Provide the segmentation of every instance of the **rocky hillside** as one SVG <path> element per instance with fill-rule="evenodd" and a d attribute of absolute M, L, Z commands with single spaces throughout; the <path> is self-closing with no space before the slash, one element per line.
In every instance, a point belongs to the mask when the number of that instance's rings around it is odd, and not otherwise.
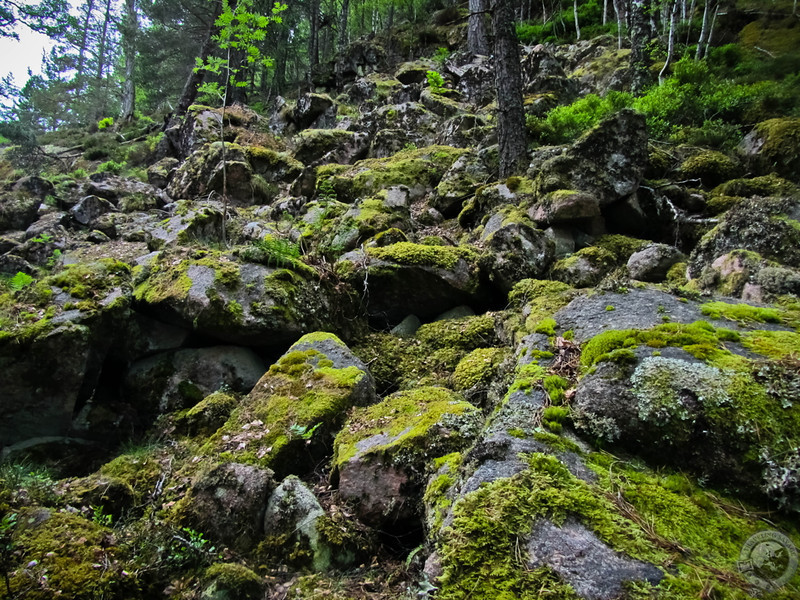
<path fill-rule="evenodd" d="M 794 546 L 800 546 L 800 110 L 797 101 L 797 20 L 730 11 L 722 20 L 722 44 L 706 61 L 678 61 L 662 85 L 637 98 L 629 94 L 628 52 L 607 36 L 567 45 L 523 46 L 522 68 L 531 150 L 527 173 L 498 182 L 492 60 L 459 51 L 403 62 L 388 37 L 361 41 L 348 48 L 345 82 L 277 103 L 263 115 L 239 104 L 224 110 L 195 104 L 182 122 L 164 131 L 147 118 L 121 129 L 47 133 L 36 146 L 5 146 L 0 163 L 0 436 L 4 459 L 0 467 L 0 588 L 9 598 L 200 599 L 587 599 L 800 598 Z M 442 27 L 440 35 L 457 50 L 464 29 Z M 767 547 L 747 540 L 769 529 Z"/>

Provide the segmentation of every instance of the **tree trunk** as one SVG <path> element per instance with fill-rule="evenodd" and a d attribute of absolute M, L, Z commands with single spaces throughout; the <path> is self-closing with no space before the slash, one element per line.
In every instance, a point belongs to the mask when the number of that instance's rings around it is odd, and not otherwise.
<path fill-rule="evenodd" d="M 618 49 L 622 50 L 623 28 L 623 22 L 624 12 L 621 5 L 622 0 L 613 0 L 613 3 L 617 21 L 618 31 Z"/>
<path fill-rule="evenodd" d="M 581 35 L 579 22 L 578 11 L 578 0 L 573 0 L 573 10 L 575 23 L 576 35 L 576 39 L 579 40 L 581 39 Z"/>
<path fill-rule="evenodd" d="M 79 89 L 81 89 L 85 66 L 85 55 L 87 50 L 89 30 L 90 26 L 92 13 L 94 9 L 94 0 L 88 0 L 85 7 L 86 12 L 83 21 L 80 46 L 79 50 L 78 63 L 76 69 L 76 78 L 79 84 Z"/>
<path fill-rule="evenodd" d="M 523 104 L 521 70 L 518 43 L 513 21 L 513 9 L 510 0 L 495 0 L 492 15 L 495 39 L 494 46 L 495 77 L 498 103 L 497 118 L 497 129 L 500 162 L 499 175 L 501 179 L 521 172 L 525 169 L 527 161 L 525 123 Z"/>
<path fill-rule="evenodd" d="M 277 46 L 279 50 L 275 60 L 273 82 L 272 86 L 275 94 L 279 95 L 284 93 L 285 85 L 285 78 L 288 54 L 288 50 L 290 27 L 281 27 L 281 32 L 279 37 L 280 41 Z"/>
<path fill-rule="evenodd" d="M 312 68 L 319 63 L 319 18 L 320 0 L 311 0 L 309 7 L 309 24 L 310 28 L 309 37 L 309 64 Z"/>
<path fill-rule="evenodd" d="M 101 35 L 99 43 L 97 67 L 96 74 L 96 78 L 98 81 L 102 79 L 105 68 L 105 62 L 106 44 L 108 27 L 110 20 L 110 16 L 111 0 L 106 0 L 105 16 L 104 17 Z"/>
<path fill-rule="evenodd" d="M 468 50 L 473 55 L 482 55 L 486 56 L 490 55 L 488 36 L 485 19 L 486 5 L 484 0 L 469 0 L 469 9 L 468 28 L 467 32 L 468 38 Z"/>
<path fill-rule="evenodd" d="M 604 0 L 603 2 L 602 21 L 602 25 L 606 25 L 607 21 L 608 4 L 608 0 Z"/>
<path fill-rule="evenodd" d="M 674 51 L 674 36 L 678 15 L 678 7 L 677 0 L 673 0 L 671 4 L 669 23 L 668 46 L 665 62 L 659 74 L 659 84 L 663 83 L 663 77 L 670 65 Z"/>
<path fill-rule="evenodd" d="M 630 37 L 631 41 L 631 57 L 630 64 L 632 79 L 632 92 L 636 95 L 640 94 L 649 81 L 649 62 L 646 51 L 646 46 L 650 39 L 650 29 L 648 20 L 649 0 L 632 0 L 630 5 L 631 23 Z"/>
<path fill-rule="evenodd" d="M 135 84 L 134 77 L 135 73 L 136 41 L 138 29 L 138 20 L 136 4 L 136 0 L 125 0 L 125 12 L 122 30 L 122 43 L 125 60 L 125 67 L 123 87 L 121 120 L 124 122 L 129 121 L 133 118 L 135 109 Z"/>
<path fill-rule="evenodd" d="M 703 49 L 708 33 L 708 23 L 709 5 L 712 0 L 705 0 L 705 3 L 700 35 L 698 42 L 696 53 L 696 60 L 703 58 Z"/>
<path fill-rule="evenodd" d="M 714 8 L 714 12 L 709 28 L 708 34 L 703 53 L 704 57 L 708 56 L 709 49 L 711 45 L 712 40 L 716 21 L 719 11 L 719 2 L 717 1 Z"/>
<path fill-rule="evenodd" d="M 187 78 L 175 111 L 175 116 L 178 117 L 185 115 L 189 107 L 193 104 L 198 92 L 198 88 L 203 82 L 205 71 L 193 69 Z M 201 62 L 205 63 L 210 55 L 215 45 L 213 37 L 219 29 L 215 23 L 221 12 L 221 2 L 215 2 L 212 15 L 210 17 L 209 25 L 202 45 L 198 56 Z"/>
<path fill-rule="evenodd" d="M 340 54 L 342 54 L 348 43 L 348 30 L 349 8 L 349 0 L 342 0 L 341 12 L 340 16 L 338 38 L 338 49 Z"/>

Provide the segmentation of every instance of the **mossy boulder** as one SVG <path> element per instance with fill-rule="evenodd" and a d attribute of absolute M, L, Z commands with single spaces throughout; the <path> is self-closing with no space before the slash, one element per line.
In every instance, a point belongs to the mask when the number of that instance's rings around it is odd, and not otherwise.
<path fill-rule="evenodd" d="M 554 257 L 555 246 L 551 239 L 547 237 L 543 231 L 536 229 L 534 223 L 523 213 L 514 207 L 503 207 L 489 218 L 483 228 L 481 239 L 485 249 L 481 259 L 481 264 L 489 279 L 502 293 L 507 294 L 517 282 L 523 279 L 540 277 L 549 269 Z"/>
<path fill-rule="evenodd" d="M 435 458 L 460 450 L 470 443 L 477 433 L 481 422 L 479 410 L 446 388 L 424 387 L 411 391 L 396 393 L 378 404 L 355 412 L 335 439 L 334 465 L 338 473 L 339 493 L 343 499 L 353 502 L 359 519 L 373 526 L 399 526 L 419 519 L 422 511 L 420 502 L 425 473 L 429 471 Z"/>
<path fill-rule="evenodd" d="M 166 157 L 153 164 L 148 167 L 147 172 L 148 183 L 158 189 L 162 189 L 166 188 L 180 163 L 179 160 L 173 157 Z"/>
<path fill-rule="evenodd" d="M 366 367 L 335 335 L 327 333 L 313 333 L 302 337 L 265 374 L 224 425 L 205 445 L 204 452 L 218 454 L 229 460 L 241 461 L 271 468 L 279 475 L 302 474 L 311 469 L 330 451 L 333 437 L 345 420 L 347 411 L 353 406 L 371 404 L 375 399 L 374 382 Z"/>
<path fill-rule="evenodd" d="M 191 408 L 179 414 L 176 418 L 176 425 L 179 431 L 184 432 L 190 436 L 210 436 L 225 423 L 238 404 L 238 400 L 233 395 L 220 391 L 215 391 L 204 398 Z"/>
<path fill-rule="evenodd" d="M 89 590 L 105 598 L 123 600 L 142 597 L 136 570 L 131 567 L 130 558 L 116 538 L 113 531 L 79 515 L 40 508 L 31 508 L 17 515 L 17 525 L 11 541 L 15 549 L 13 565 L 8 566 L 9 572 L 8 584 L 14 596 L 24 595 L 37 600 L 49 600 L 60 597 L 80 598 Z"/>
<path fill-rule="evenodd" d="M 781 118 L 771 119 L 758 124 L 743 140 L 741 147 L 752 168 L 758 172 L 765 175 L 774 171 L 779 175 L 800 184 L 800 126 L 800 118 Z"/>
<path fill-rule="evenodd" d="M 268 498 L 275 485 L 272 471 L 252 465 L 225 461 L 198 475 L 186 495 L 175 508 L 179 521 L 186 526 L 201 532 L 215 543 L 225 545 L 237 551 L 246 551 L 256 545 L 263 536 L 263 515 Z"/>
<path fill-rule="evenodd" d="M 331 127 L 335 122 L 336 106 L 332 98 L 328 94 L 307 93 L 299 96 L 291 117 L 293 122 L 299 131 L 301 130 L 314 127 L 319 128 Z"/>
<path fill-rule="evenodd" d="M 430 205 L 438 210 L 447 218 L 455 217 L 461 209 L 464 201 L 473 196 L 478 187 L 485 181 L 489 179 L 489 173 L 487 167 L 477 153 L 470 152 L 458 158 L 445 173 L 435 189 L 435 193 Z"/>
<path fill-rule="evenodd" d="M 405 101 L 397 104 L 382 105 L 374 113 L 374 126 L 377 130 L 371 142 L 370 149 L 370 156 L 376 158 L 388 158 L 410 146 L 425 147 L 435 143 L 439 136 L 442 118 L 425 108 L 422 104 L 412 101 Z"/>
<path fill-rule="evenodd" d="M 689 273 L 691 278 L 698 278 L 703 270 L 721 256 L 733 250 L 741 249 L 757 253 L 763 257 L 790 267 L 800 267 L 800 215 L 800 200 L 791 198 L 765 198 L 755 197 L 738 203 L 725 214 L 720 223 L 702 238 L 691 254 L 689 262 Z"/>
<path fill-rule="evenodd" d="M 216 346 L 212 347 L 171 351 L 144 358 L 132 364 L 123 378 L 122 396 L 135 405 L 142 415 L 156 415 L 193 407 L 210 394 L 224 388 L 240 393 L 248 393 L 268 368 L 252 350 L 235 346 Z"/>
<path fill-rule="evenodd" d="M 396 324 L 409 314 L 415 314 L 424 319 L 429 319 L 454 306 L 482 301 L 483 291 L 478 264 L 479 255 L 470 247 L 429 246 L 407 242 L 401 242 L 383 247 L 368 248 L 364 251 L 353 251 L 342 256 L 336 267 L 341 276 L 358 288 L 363 288 L 363 280 L 368 279 L 368 293 L 366 309 L 370 317 L 377 322 Z"/>
<path fill-rule="evenodd" d="M 588 220 L 594 219 L 600 216 L 600 207 L 596 197 L 588 193 L 571 190 L 559 190 L 549 193 L 539 202 L 529 209 L 528 214 L 538 225 L 562 225 L 566 224 L 579 225 Z"/>
<path fill-rule="evenodd" d="M 704 186 L 713 187 L 727 181 L 736 175 L 738 168 L 737 163 L 730 157 L 720 152 L 712 150 L 705 150 L 691 156 L 682 162 L 680 168 L 681 174 L 687 178 L 699 179 Z"/>
<path fill-rule="evenodd" d="M 426 89 L 421 92 L 420 102 L 424 107 L 438 116 L 447 118 L 456 115 L 462 108 L 458 102 L 441 94 L 435 93 L 428 89 Z"/>
<path fill-rule="evenodd" d="M 546 194 L 560 190 L 575 190 L 588 193 L 596 197 L 601 207 L 611 204 L 634 193 L 638 188 L 648 161 L 647 138 L 644 116 L 629 109 L 624 109 L 603 121 L 576 141 L 565 153 L 546 160 L 534 175 L 535 189 L 542 199 Z"/>
<path fill-rule="evenodd" d="M 294 160 L 289 154 L 261 146 L 245 146 L 244 153 L 254 173 L 268 183 L 291 183 L 302 173 L 304 161 Z"/>
<path fill-rule="evenodd" d="M 243 565 L 236 563 L 215 563 L 206 569 L 202 578 L 204 587 L 199 596 L 200 600 L 247 600 L 261 595 L 264 590 L 264 583 L 261 577 Z"/>
<path fill-rule="evenodd" d="M 225 208 L 222 202 L 207 200 L 195 202 L 186 200 L 178 200 L 176 204 L 175 215 L 158 222 L 145 222 L 142 231 L 142 235 L 151 250 L 158 250 L 170 245 L 183 244 L 187 245 L 195 242 L 210 243 L 217 243 L 222 241 L 223 224 Z"/>
<path fill-rule="evenodd" d="M 794 510 L 796 506 L 795 480 L 791 477 L 773 489 L 767 485 L 770 469 L 781 461 L 782 451 L 797 444 L 796 424 L 800 418 L 795 399 L 798 395 L 784 386 L 778 391 L 772 387 L 777 379 L 788 375 L 778 361 L 800 340 L 794 332 L 753 330 L 741 334 L 702 322 L 687 325 L 675 324 L 661 325 L 649 330 L 608 331 L 592 338 L 584 347 L 582 361 L 587 366 L 595 364 L 596 368 L 580 382 L 572 407 L 576 424 L 590 435 L 631 448 L 657 462 L 676 464 L 751 499 L 769 494 L 785 507 Z M 754 353 L 747 358 L 731 352 L 728 345 L 738 342 Z M 730 305 L 739 314 L 745 314 L 746 305 Z M 794 382 L 797 374 L 788 377 Z"/>
<path fill-rule="evenodd" d="M 685 256 L 675 247 L 665 244 L 651 244 L 638 251 L 633 253 L 628 260 L 626 265 L 631 278 L 641 281 L 658 282 L 665 280 L 670 269 L 676 264 L 685 260 Z"/>
<path fill-rule="evenodd" d="M 480 348 L 473 351 L 460 360 L 453 374 L 453 385 L 456 390 L 466 394 L 474 402 L 481 397 L 481 391 L 494 381 L 503 375 L 501 367 L 504 360 L 508 358 L 511 353 L 505 348 Z"/>
<path fill-rule="evenodd" d="M 361 160 L 349 167 L 338 165 L 328 165 L 320 167 L 317 172 L 317 191 L 327 186 L 334 190 L 339 201 L 351 202 L 360 197 L 373 196 L 382 190 L 393 186 L 404 185 L 411 190 L 412 198 L 418 198 L 434 189 L 444 174 L 465 150 L 442 146 L 430 146 L 425 148 L 405 150 L 389 158 Z"/>
<path fill-rule="evenodd" d="M 427 80 L 427 71 L 435 69 L 435 65 L 432 61 L 426 60 L 414 61 L 401 63 L 395 72 L 395 78 L 403 84 L 411 84 L 422 83 Z"/>
<path fill-rule="evenodd" d="M 340 253 L 352 250 L 374 236 L 387 232 L 389 239 L 411 229 L 410 213 L 407 205 L 408 189 L 404 186 L 395 186 L 387 190 L 383 190 L 375 197 L 359 199 L 342 215 L 331 223 L 330 230 L 322 241 L 323 246 Z M 378 245 L 385 245 L 389 243 L 388 239 Z M 396 197 L 400 198 L 400 202 L 392 202 Z"/>
<path fill-rule="evenodd" d="M 237 261 L 231 254 L 212 251 L 176 251 L 159 253 L 142 274 L 139 285 L 134 289 L 134 297 L 139 306 L 164 320 L 231 343 L 276 346 L 292 341 L 304 333 L 322 326 L 333 327 L 335 316 L 345 310 L 346 300 L 334 307 L 324 288 L 308 266 L 292 259 L 289 268 L 275 268 L 253 263 Z"/>
<path fill-rule="evenodd" d="M 38 209 L 41 203 L 40 199 L 30 194 L 19 192 L 5 192 L 0 195 L 0 231 L 24 230 L 38 219 Z"/>
<path fill-rule="evenodd" d="M 305 164 L 325 164 L 329 163 L 346 164 L 351 164 L 357 160 L 365 158 L 369 147 L 369 138 L 367 134 L 337 129 L 310 129 L 300 132 L 297 137 L 297 146 L 295 152 L 295 158 Z"/>
<path fill-rule="evenodd" d="M 264 520 L 264 528 L 267 538 L 259 545 L 259 553 L 273 560 L 278 560 L 297 569 L 310 569 L 317 572 L 327 571 L 335 564 L 343 567 L 353 555 L 333 546 L 328 540 L 326 534 L 326 526 L 330 520 L 312 491 L 297 476 L 291 475 L 286 477 L 272 494 L 267 505 Z"/>
<path fill-rule="evenodd" d="M 233 143 L 225 143 L 224 151 L 222 141 L 204 146 L 191 154 L 177 170 L 167 186 L 166 190 L 170 197 L 176 199 L 193 199 L 213 192 L 221 195 L 225 186 L 231 205 L 248 206 L 272 199 L 263 195 L 265 190 L 254 181 L 253 170 L 248 160 L 243 147 Z M 225 172 L 225 181 L 223 181 L 223 168 Z"/>

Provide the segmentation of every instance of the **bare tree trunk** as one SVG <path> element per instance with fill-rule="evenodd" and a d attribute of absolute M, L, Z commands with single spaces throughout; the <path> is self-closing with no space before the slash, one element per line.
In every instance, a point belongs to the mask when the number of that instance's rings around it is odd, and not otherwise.
<path fill-rule="evenodd" d="M 342 0 L 341 12 L 340 16 L 338 38 L 338 49 L 341 54 L 348 44 L 348 30 L 349 8 L 349 0 Z"/>
<path fill-rule="evenodd" d="M 578 9 L 578 4 L 577 0 L 573 0 L 573 8 L 575 24 L 576 34 L 576 39 L 579 40 L 581 39 L 581 35 L 579 22 Z"/>
<path fill-rule="evenodd" d="M 719 11 L 719 2 L 717 1 L 714 8 L 714 12 L 709 29 L 704 51 L 703 50 L 703 55 L 705 58 L 708 54 L 711 44 L 714 32 L 714 28 Z"/>
<path fill-rule="evenodd" d="M 471 54 L 488 56 L 490 54 L 488 36 L 485 18 L 486 7 L 485 0 L 469 0 L 469 7 L 468 28 L 467 32 L 468 38 L 468 49 Z"/>
<path fill-rule="evenodd" d="M 205 71 L 197 69 L 192 69 L 189 74 L 185 83 L 175 111 L 175 116 L 178 117 L 185 115 L 188 109 L 194 102 L 197 96 L 198 88 L 203 82 Z M 221 2 L 214 2 L 213 12 L 209 17 L 209 22 L 203 43 L 200 49 L 198 56 L 202 63 L 206 62 L 214 47 L 214 42 L 213 37 L 218 29 L 215 23 L 221 12 Z"/>
<path fill-rule="evenodd" d="M 624 13 L 623 9 L 621 5 L 622 0 L 613 0 L 613 3 L 617 21 L 618 31 L 618 49 L 622 49 L 623 29 Z"/>
<path fill-rule="evenodd" d="M 706 38 L 707 38 L 708 23 L 709 5 L 712 0 L 705 0 L 705 3 L 703 15 L 701 30 L 696 52 L 696 60 L 702 59 L 703 55 L 703 50 Z"/>
<path fill-rule="evenodd" d="M 664 65 L 659 73 L 658 79 L 660 85 L 663 81 L 663 77 L 667 70 L 671 62 L 674 51 L 674 36 L 678 13 L 678 7 L 677 2 L 673 0 L 671 6 L 669 24 L 668 45 L 667 54 Z"/>
<path fill-rule="evenodd" d="M 135 73 L 136 41 L 138 29 L 138 18 L 136 4 L 136 0 L 125 0 L 125 12 L 122 30 L 122 43 L 125 60 L 125 78 L 123 84 L 121 121 L 125 122 L 132 120 L 135 110 L 135 83 L 134 79 Z"/>
<path fill-rule="evenodd" d="M 96 74 L 96 80 L 102 80 L 105 67 L 106 42 L 107 40 L 108 27 L 110 20 L 110 16 L 111 0 L 106 0 L 106 4 L 105 13 L 98 51 L 98 58 Z"/>
<path fill-rule="evenodd" d="M 320 0 L 311 0 L 309 10 L 309 22 L 310 26 L 309 39 L 309 64 L 312 69 L 319 63 L 319 20 Z"/>
<path fill-rule="evenodd" d="M 630 66 L 632 74 L 632 92 L 636 95 L 640 94 L 649 81 L 649 62 L 646 53 L 646 46 L 650 39 L 650 31 L 647 16 L 650 7 L 649 0 L 631 0 L 630 10 L 631 20 L 631 29 L 630 33 L 631 45 L 631 57 Z"/>
<path fill-rule="evenodd" d="M 606 25 L 607 21 L 608 5 L 608 0 L 604 0 L 603 2 L 602 21 L 602 25 Z"/>
<path fill-rule="evenodd" d="M 82 87 L 81 81 L 84 75 L 85 63 L 85 56 L 87 49 L 89 29 L 90 26 L 92 13 L 94 9 L 94 0 L 88 0 L 85 9 L 86 12 L 83 20 L 78 60 L 76 77 Z"/>
<path fill-rule="evenodd" d="M 527 162 L 525 119 L 523 105 L 521 72 L 518 42 L 513 22 L 513 8 L 510 0 L 495 0 L 492 15 L 495 40 L 494 45 L 495 77 L 498 107 L 497 114 L 497 129 L 500 163 L 499 172 L 500 178 L 505 178 L 523 171 Z"/>

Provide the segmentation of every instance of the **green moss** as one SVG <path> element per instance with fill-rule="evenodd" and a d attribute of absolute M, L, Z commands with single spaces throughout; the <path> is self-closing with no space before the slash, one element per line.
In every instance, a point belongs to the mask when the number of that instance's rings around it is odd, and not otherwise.
<path fill-rule="evenodd" d="M 325 186 L 332 187 L 340 200 L 352 201 L 359 197 L 365 197 L 373 195 L 380 190 L 396 185 L 406 185 L 413 188 L 421 185 L 433 189 L 438 183 L 443 175 L 456 159 L 468 150 L 444 146 L 431 146 L 426 148 L 405 150 L 387 158 L 362 160 L 351 166 L 336 166 L 326 165 L 318 169 L 318 190 Z"/>
<path fill-rule="evenodd" d="M 742 323 L 781 323 L 781 310 L 772 308 L 754 307 L 744 303 L 738 304 L 732 304 L 716 301 L 705 303 L 700 307 L 702 314 L 706 315 L 714 319 L 725 319 Z"/>
<path fill-rule="evenodd" d="M 687 481 L 678 486 L 674 474 L 658 475 L 633 469 L 611 455 L 592 455 L 589 465 L 599 476 L 597 483 L 588 483 L 575 477 L 553 456 L 533 454 L 527 457 L 529 469 L 511 478 L 497 480 L 458 500 L 453 509 L 454 519 L 451 526 L 443 530 L 438 547 L 444 571 L 437 597 L 449 600 L 475 597 L 533 600 L 545 589 L 547 598 L 578 598 L 569 586 L 543 569 L 532 570 L 526 565 L 525 554 L 514 550 L 525 542 L 537 520 L 545 517 L 559 525 L 569 516 L 576 517 L 614 550 L 659 566 L 665 571 L 664 581 L 652 589 L 646 584 L 634 586 L 640 590 L 649 590 L 648 595 L 635 598 L 654 597 L 686 600 L 699 597 L 703 590 L 714 589 L 719 597 L 743 599 L 747 597 L 745 584 L 738 574 L 736 561 L 745 540 L 764 526 L 756 519 L 744 516 L 746 512 L 735 511 L 716 495 L 701 491 Z"/>
<path fill-rule="evenodd" d="M 124 552 L 115 542 L 111 531 L 75 514 L 31 509 L 19 515 L 17 529 L 13 542 L 20 561 L 18 568 L 11 571 L 8 582 L 13 597 L 24 597 L 36 600 L 49 600 L 55 597 L 74 598 L 97 597 L 120 600 L 139 596 L 139 585 L 135 571 L 130 565 Z"/>
<path fill-rule="evenodd" d="M 256 597 L 263 592 L 263 579 L 243 565 L 235 563 L 215 563 L 206 569 L 201 578 L 212 585 L 204 592 L 203 597 L 218 598 L 224 598 L 232 600 Z"/>
<path fill-rule="evenodd" d="M 415 334 L 418 339 L 434 348 L 454 348 L 467 351 L 482 347 L 492 346 L 496 341 L 496 327 L 494 317 L 488 314 L 478 316 L 455 319 L 445 319 L 422 325 Z"/>
<path fill-rule="evenodd" d="M 549 375 L 544 378 L 542 384 L 549 397 L 552 404 L 555 405 L 559 405 L 563 403 L 565 396 L 565 391 L 571 386 L 568 380 L 558 375 Z"/>
<path fill-rule="evenodd" d="M 755 331 L 742 334 L 742 344 L 748 349 L 772 359 L 778 360 L 788 357 L 792 357 L 797 358 L 800 354 L 800 334 L 788 331 Z"/>
<path fill-rule="evenodd" d="M 434 456 L 436 442 L 447 442 L 447 440 L 432 440 L 431 431 L 449 416 L 458 416 L 472 413 L 477 414 L 477 409 L 452 391 L 437 387 L 424 387 L 394 394 L 378 404 L 355 411 L 344 429 L 337 435 L 334 446 L 334 465 L 339 466 L 360 453 L 358 442 L 374 436 L 386 436 L 383 443 L 370 444 L 366 453 L 381 454 L 402 449 L 406 455 L 415 448 L 427 456 Z M 458 438 L 457 431 L 453 431 L 451 437 Z"/>
<path fill-rule="evenodd" d="M 733 177 L 737 170 L 737 164 L 731 158 L 720 152 L 712 150 L 704 150 L 686 159 L 681 165 L 680 169 L 683 175 L 688 178 L 696 178 L 701 180 L 705 185 L 712 186 L 716 185 Z"/>
<path fill-rule="evenodd" d="M 762 196 L 767 197 L 771 196 L 780 197 L 790 196 L 798 192 L 798 186 L 772 173 L 768 175 L 750 178 L 751 179 L 734 179 L 721 184 L 712 190 L 712 198 L 734 198 L 758 196 Z"/>
<path fill-rule="evenodd" d="M 153 490 L 156 483 L 163 472 L 164 466 L 162 462 L 165 453 L 157 447 L 145 446 L 118 456 L 101 467 L 100 474 L 116 478 L 131 486 L 137 504 L 141 504 Z"/>
<path fill-rule="evenodd" d="M 230 394 L 218 391 L 207 396 L 177 418 L 177 425 L 191 435 L 210 435 L 223 425 L 238 403 L 236 399 Z"/>
<path fill-rule="evenodd" d="M 533 327 L 533 332 L 543 334 L 550 336 L 554 336 L 556 334 L 555 330 L 557 326 L 557 322 L 552 318 L 546 318 L 536 323 Z"/>
<path fill-rule="evenodd" d="M 114 259 L 104 258 L 92 263 L 84 263 L 68 265 L 59 273 L 45 279 L 44 284 L 60 288 L 75 298 L 84 299 L 101 300 L 110 289 L 128 282 L 130 277 L 130 266 Z"/>
<path fill-rule="evenodd" d="M 453 383 L 456 390 L 466 390 L 475 386 L 488 384 L 497 374 L 501 363 L 510 355 L 506 349 L 498 348 L 479 348 L 471 352 L 458 363 L 453 376 Z"/>
<path fill-rule="evenodd" d="M 423 500 L 428 512 L 428 524 L 432 535 L 440 530 L 447 512 L 452 505 L 452 500 L 448 494 L 456 483 L 459 469 L 463 461 L 463 453 L 454 452 L 434 460 L 435 475 L 431 477 L 425 490 Z"/>
<path fill-rule="evenodd" d="M 347 411 L 354 403 L 354 391 L 367 374 L 356 366 L 336 369 L 325 355 L 314 349 L 291 351 L 280 358 L 203 448 L 205 453 L 221 453 L 226 459 L 255 464 L 286 472 L 296 468 L 305 468 L 307 462 L 316 460 L 315 454 L 324 453 L 329 446 L 332 433 L 340 427 Z M 301 338 L 296 344 L 312 343 L 316 341 L 329 340 L 342 344 L 332 333 L 313 333 Z M 303 446 L 308 452 L 297 452 Z"/>
<path fill-rule="evenodd" d="M 511 307 L 516 308 L 526 307 L 530 312 L 526 320 L 525 330 L 531 333 L 542 320 L 551 318 L 553 314 L 568 304 L 578 294 L 575 289 L 562 282 L 546 280 L 525 279 L 515 284 L 509 293 L 508 300 Z"/>
<path fill-rule="evenodd" d="M 602 360 L 628 361 L 631 357 L 630 352 L 611 354 L 621 349 L 632 350 L 641 344 L 656 348 L 671 346 L 681 347 L 689 352 L 703 354 L 702 358 L 716 360 L 730 354 L 723 347 L 724 341 L 739 341 L 739 335 L 735 332 L 722 328 L 715 328 L 705 321 L 698 321 L 691 324 L 666 323 L 647 330 L 613 330 L 601 333 L 589 340 L 582 349 L 581 364 L 588 367 Z"/>
<path fill-rule="evenodd" d="M 416 266 L 425 266 L 446 269 L 453 269 L 460 259 L 474 264 L 478 258 L 477 252 L 469 247 L 449 247 L 433 246 L 404 242 L 400 242 L 380 248 L 367 248 L 368 255 L 381 260 L 391 261 L 401 265 Z"/>

